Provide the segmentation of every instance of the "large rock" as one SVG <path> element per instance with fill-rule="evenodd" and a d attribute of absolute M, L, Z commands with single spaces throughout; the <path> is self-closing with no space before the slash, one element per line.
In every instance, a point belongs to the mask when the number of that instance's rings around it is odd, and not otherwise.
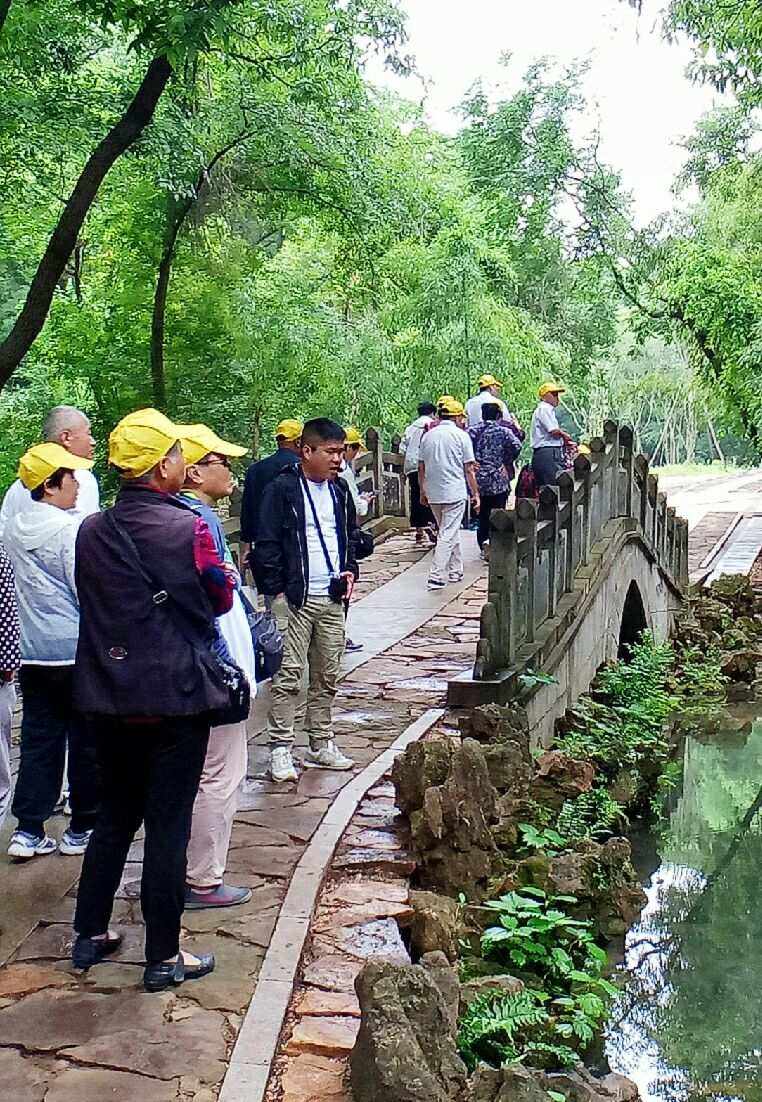
<path fill-rule="evenodd" d="M 595 775 L 595 767 L 591 762 L 576 759 L 562 752 L 550 750 L 541 755 L 536 762 L 536 771 L 531 786 L 532 796 L 539 803 L 560 810 L 566 800 L 573 800 L 583 793 L 591 790 Z"/>
<path fill-rule="evenodd" d="M 435 951 L 422 955 L 420 962 L 421 966 L 425 968 L 437 986 L 443 999 L 447 1011 L 453 1037 L 457 1035 L 459 1013 L 460 1009 L 460 985 L 457 972 L 443 952 Z"/>
<path fill-rule="evenodd" d="M 478 743 L 473 740 L 466 740 L 452 754 L 447 778 L 443 783 L 426 789 L 420 810 L 413 812 L 410 818 L 412 847 L 419 862 L 419 877 L 421 886 L 455 897 L 462 891 L 473 899 L 484 898 L 487 881 L 500 866 L 499 853 L 489 825 L 495 821 L 497 793 L 491 783 L 484 754 Z"/>
<path fill-rule="evenodd" d="M 397 757 L 392 768 L 392 779 L 395 789 L 397 807 L 408 816 L 422 807 L 427 788 L 444 784 L 449 772 L 454 749 L 449 741 L 440 740 L 425 742 L 417 742 L 408 747 L 403 754 Z"/>
<path fill-rule="evenodd" d="M 470 713 L 459 720 L 462 738 L 471 738 L 486 744 L 514 742 L 521 747 L 527 764 L 531 763 L 528 716 L 525 709 L 511 705 L 488 704 L 474 708 Z"/>
<path fill-rule="evenodd" d="M 636 1084 L 620 1075 L 610 1074 L 598 1080 L 587 1068 L 580 1064 L 575 1068 L 553 1073 L 540 1074 L 538 1078 L 547 1090 L 553 1090 L 565 1096 L 566 1102 L 639 1102 L 640 1097 Z"/>
<path fill-rule="evenodd" d="M 467 1096 L 467 1077 L 465 1067 L 457 1054 L 448 1009 L 436 982 L 428 970 L 420 965 L 402 966 L 372 962 L 367 965 L 357 978 L 356 987 L 362 1015 L 359 1033 L 350 1060 L 353 1102 L 462 1102 Z"/>
<path fill-rule="evenodd" d="M 410 904 L 413 910 L 413 918 L 411 926 L 411 938 L 414 949 L 420 954 L 442 951 L 451 963 L 457 960 L 459 953 L 459 941 L 465 932 L 460 905 L 449 897 L 426 891 L 410 891 Z"/>
<path fill-rule="evenodd" d="M 471 1082 L 471 1102 L 551 1102 L 551 1097 L 538 1080 L 537 1074 L 520 1065 L 510 1065 L 497 1069 L 482 1065 L 477 1068 Z"/>
<path fill-rule="evenodd" d="M 532 769 L 521 746 L 517 742 L 510 741 L 482 747 L 491 782 L 499 794 L 509 794 L 515 799 L 528 797 L 530 783 L 532 779 Z"/>

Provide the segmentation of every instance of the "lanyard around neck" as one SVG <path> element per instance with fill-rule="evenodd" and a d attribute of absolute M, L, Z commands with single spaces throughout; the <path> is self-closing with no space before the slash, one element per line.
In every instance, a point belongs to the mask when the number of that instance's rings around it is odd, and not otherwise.
<path fill-rule="evenodd" d="M 300 472 L 300 477 L 311 508 L 312 515 L 327 567 L 330 576 L 335 576 L 337 572 L 335 569 L 329 554 L 320 523 L 314 501 L 309 487 L 309 483 L 302 472 Z M 334 493 L 329 481 L 328 486 L 333 508 L 334 502 Z"/>

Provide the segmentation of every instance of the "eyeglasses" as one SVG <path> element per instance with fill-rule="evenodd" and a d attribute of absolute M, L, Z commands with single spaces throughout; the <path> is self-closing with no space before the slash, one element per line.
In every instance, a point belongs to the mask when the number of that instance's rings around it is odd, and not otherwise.
<path fill-rule="evenodd" d="M 195 466 L 208 466 L 219 465 L 224 467 L 227 469 L 231 469 L 231 461 L 227 458 L 216 458 L 218 459 L 203 460 L 198 462 Z"/>

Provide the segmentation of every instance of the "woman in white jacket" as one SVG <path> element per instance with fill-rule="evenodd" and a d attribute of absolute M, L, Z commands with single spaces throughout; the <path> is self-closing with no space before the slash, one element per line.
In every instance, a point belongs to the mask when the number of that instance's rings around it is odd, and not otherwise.
<path fill-rule="evenodd" d="M 15 571 L 21 633 L 21 668 L 18 676 L 23 699 L 20 767 L 11 812 L 19 820 L 8 849 L 9 855 L 19 861 L 54 852 L 59 844 L 46 834 L 45 825 L 57 802 L 63 780 L 67 749 L 72 818 L 59 843 L 62 854 L 82 854 L 87 846 L 98 806 L 97 771 L 94 755 L 72 708 L 72 681 L 79 627 L 79 609 L 74 576 L 75 543 L 80 520 L 69 513 L 77 501 L 78 485 L 73 470 L 92 468 L 92 460 L 74 456 L 56 443 L 47 443 L 31 448 L 20 461 L 19 478 L 32 495 L 28 507 L 11 518 L 4 531 L 4 544 Z"/>
<path fill-rule="evenodd" d="M 410 526 L 416 530 L 416 544 L 422 544 L 427 536 L 432 543 L 436 542 L 435 530 L 436 524 L 434 516 L 429 506 L 421 503 L 418 467 L 420 448 L 422 437 L 435 419 L 436 409 L 432 402 L 423 402 L 418 407 L 419 416 L 405 430 L 399 446 L 400 452 L 404 457 L 404 473 L 408 479 L 410 507 Z"/>

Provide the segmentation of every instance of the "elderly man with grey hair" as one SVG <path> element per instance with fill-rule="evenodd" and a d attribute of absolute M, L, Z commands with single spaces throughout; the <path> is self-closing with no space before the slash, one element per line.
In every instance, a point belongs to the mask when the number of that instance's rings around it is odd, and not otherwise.
<path fill-rule="evenodd" d="M 95 443 L 91 433 L 90 421 L 84 413 L 72 406 L 60 405 L 50 410 L 43 424 L 43 441 L 59 444 L 72 454 L 85 459 L 92 459 Z M 92 471 L 83 469 L 74 472 L 79 485 L 79 489 L 76 504 L 70 511 L 79 521 L 99 511 L 100 503 L 98 483 Z M 0 539 L 11 517 L 28 509 L 31 503 L 31 494 L 18 479 L 7 491 L 0 507 Z"/>

